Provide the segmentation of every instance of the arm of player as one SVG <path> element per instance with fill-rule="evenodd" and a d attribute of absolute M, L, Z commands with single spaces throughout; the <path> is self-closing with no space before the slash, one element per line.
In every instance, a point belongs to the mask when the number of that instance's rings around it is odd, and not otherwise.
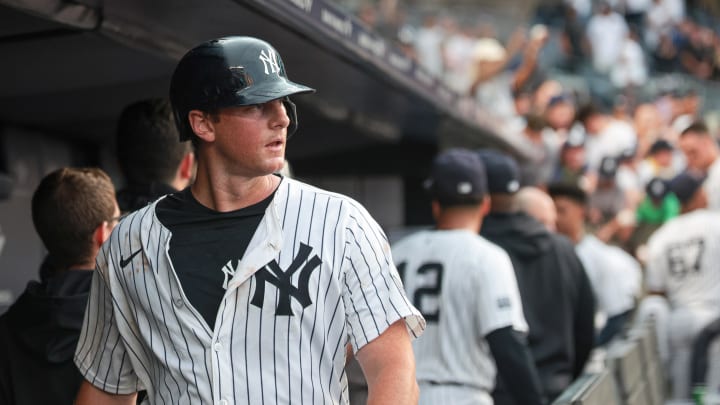
<path fill-rule="evenodd" d="M 514 330 L 510 325 L 493 331 L 485 337 L 495 360 L 498 372 L 502 380 L 508 384 L 508 391 L 518 404 L 535 405 L 541 405 L 547 403 L 542 391 L 540 382 L 534 362 L 526 345 L 524 337 L 521 333 Z M 511 381 L 513 386 L 509 385 Z"/>
<path fill-rule="evenodd" d="M 583 266 L 578 258 L 575 267 L 576 265 L 577 283 L 577 300 L 575 309 L 574 324 L 575 360 L 573 374 L 573 378 L 577 378 L 582 372 L 594 346 L 595 340 L 595 334 L 594 319 L 596 308 L 596 304 L 594 294 L 589 279 Z"/>
<path fill-rule="evenodd" d="M 81 385 L 78 394 L 76 398 L 75 405 L 134 405 L 136 402 L 137 393 L 129 394 L 113 394 L 103 391 L 96 387 L 86 380 L 84 380 Z"/>
<path fill-rule="evenodd" d="M 415 375 L 415 362 L 409 335 L 406 328 L 405 321 L 401 319 L 390 326 L 379 336 L 364 346 L 357 352 L 356 357 L 362 368 L 368 384 L 368 405 L 381 404 L 417 404 L 419 393 Z"/>

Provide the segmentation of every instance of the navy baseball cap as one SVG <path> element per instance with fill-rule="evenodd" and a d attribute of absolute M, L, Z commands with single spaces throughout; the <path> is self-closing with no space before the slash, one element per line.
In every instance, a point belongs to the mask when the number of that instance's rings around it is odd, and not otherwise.
<path fill-rule="evenodd" d="M 513 157 L 498 151 L 489 149 L 482 149 L 476 152 L 484 164 L 487 174 L 488 189 L 490 193 L 514 193 L 518 191 L 520 187 L 520 176 L 518 164 Z"/>
<path fill-rule="evenodd" d="M 670 189 L 682 204 L 687 202 L 692 198 L 702 185 L 705 179 L 705 175 L 696 171 L 686 170 L 675 177 L 670 181 L 669 186 Z"/>
<path fill-rule="evenodd" d="M 429 179 L 425 181 L 424 186 L 432 198 L 444 205 L 471 205 L 480 203 L 488 191 L 486 170 L 480 158 L 473 152 L 463 149 L 450 149 L 436 156 L 433 162 Z"/>
<path fill-rule="evenodd" d="M 646 194 L 651 198 L 655 200 L 661 200 L 668 195 L 670 191 L 668 182 L 661 178 L 655 177 L 648 182 L 645 188 Z"/>
<path fill-rule="evenodd" d="M 648 151 L 648 155 L 653 155 L 662 151 L 671 151 L 675 150 L 671 143 L 664 139 L 658 139 L 651 145 Z"/>
<path fill-rule="evenodd" d="M 603 179 L 612 179 L 615 177 L 618 167 L 618 159 L 610 156 L 605 156 L 601 161 L 598 170 L 599 177 Z"/>

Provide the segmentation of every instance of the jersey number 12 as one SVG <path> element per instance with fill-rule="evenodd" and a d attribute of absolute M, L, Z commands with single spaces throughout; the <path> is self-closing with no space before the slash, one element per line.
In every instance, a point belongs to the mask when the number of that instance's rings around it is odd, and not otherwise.
<path fill-rule="evenodd" d="M 421 265 L 416 272 L 419 277 L 425 276 L 424 278 L 426 281 L 422 286 L 416 289 L 413 295 L 413 304 L 421 313 L 427 322 L 437 322 L 439 317 L 439 298 L 441 291 L 443 271 L 443 267 L 442 263 L 429 262 Z M 401 279 L 405 284 L 406 268 L 407 262 L 403 262 L 397 265 L 397 269 Z M 427 302 L 435 302 L 434 310 L 426 308 Z"/>

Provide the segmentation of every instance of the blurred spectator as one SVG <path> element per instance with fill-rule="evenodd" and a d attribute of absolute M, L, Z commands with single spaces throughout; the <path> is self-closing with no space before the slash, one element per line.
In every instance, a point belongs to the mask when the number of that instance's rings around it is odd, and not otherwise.
<path fill-rule="evenodd" d="M 443 25 L 446 37 L 445 44 L 443 51 L 445 71 L 444 79 L 446 84 L 452 89 L 459 94 L 468 94 L 471 88 L 472 82 L 472 78 L 471 74 L 475 58 L 475 52 L 477 39 L 469 33 L 467 29 L 462 27 L 454 20 L 450 18 L 446 18 Z M 504 50 L 501 56 L 496 48 L 492 49 L 488 48 L 488 63 L 494 63 L 504 58 Z M 503 70 L 499 67 L 498 71 Z"/>
<path fill-rule="evenodd" d="M 547 184 L 551 180 L 558 156 L 556 143 L 552 136 L 547 133 L 545 122 L 542 118 L 536 115 L 528 115 L 525 120 L 527 124 L 523 132 L 533 151 L 531 158 L 521 164 L 521 185 L 539 186 Z"/>
<path fill-rule="evenodd" d="M 648 9 L 644 33 L 644 39 L 646 47 L 651 51 L 655 51 L 660 44 L 660 40 L 662 36 L 670 37 L 673 25 L 673 20 L 671 12 L 665 0 L 652 0 L 652 3 Z"/>
<path fill-rule="evenodd" d="M 494 38 L 482 38 L 477 41 L 473 53 L 473 67 L 471 78 L 470 94 L 474 96 L 481 107 L 487 110 L 497 117 L 500 122 L 519 131 L 523 126 L 514 123 L 521 121 L 514 103 L 513 93 L 523 88 L 530 78 L 537 66 L 537 55 L 547 39 L 547 29 L 540 26 L 531 31 L 531 37 L 526 40 L 524 30 L 518 30 L 513 33 L 506 49 Z M 524 47 L 522 58 L 518 67 L 514 69 L 509 69 L 509 65 L 516 53 Z"/>
<path fill-rule="evenodd" d="M 657 106 L 651 103 L 644 103 L 637 106 L 634 111 L 632 119 L 632 124 L 637 136 L 637 148 L 638 156 L 645 156 L 653 142 L 662 136 L 665 129 L 663 124 Z"/>
<path fill-rule="evenodd" d="M 566 8 L 565 22 L 561 36 L 561 48 L 565 57 L 563 67 L 567 70 L 574 73 L 579 73 L 584 65 L 588 54 L 588 45 L 585 34 L 585 21 L 587 20 L 579 15 L 574 7 L 570 6 Z"/>
<path fill-rule="evenodd" d="M 654 178 L 647 183 L 645 189 L 646 193 L 643 199 L 637 207 L 635 213 L 635 225 L 631 235 L 625 245 L 626 249 L 639 255 L 650 237 L 661 225 L 680 214 L 680 204 L 675 195 L 669 190 L 669 180 L 660 178 Z"/>
<path fill-rule="evenodd" d="M 615 219 L 619 212 L 626 207 L 627 203 L 626 194 L 617 184 L 616 177 L 618 166 L 618 162 L 617 158 L 610 156 L 606 156 L 601 161 L 598 171 L 598 176 L 597 187 L 590 196 L 588 217 L 592 227 L 599 227 L 606 224 Z M 608 240 L 606 237 L 602 239 Z"/>
<path fill-rule="evenodd" d="M 556 80 L 552 79 L 546 79 L 538 86 L 535 92 L 533 102 L 533 110 L 539 113 L 544 113 L 546 110 L 550 100 L 557 96 L 562 95 L 564 90 L 562 84 Z"/>
<path fill-rule="evenodd" d="M 599 165 L 602 158 L 608 156 L 619 156 L 623 151 L 636 148 L 637 138 L 634 129 L 629 123 L 615 119 L 599 107 L 593 104 L 589 104 L 578 110 L 578 119 L 584 126 L 587 133 L 586 142 L 586 161 L 591 170 L 598 170 Z"/>
<path fill-rule="evenodd" d="M 593 66 L 598 73 L 608 74 L 613 66 L 616 62 L 621 52 L 621 46 L 628 34 L 628 28 L 626 23 L 622 16 L 615 12 L 606 1 L 601 1 L 597 13 L 592 16 L 588 24 L 586 33 L 591 49 Z"/>
<path fill-rule="evenodd" d="M 680 68 L 679 55 L 677 47 L 669 34 L 660 34 L 657 47 L 654 48 L 652 52 L 653 64 L 653 70 L 657 73 L 674 73 Z"/>
<path fill-rule="evenodd" d="M 610 78 L 613 85 L 618 89 L 635 88 L 644 85 L 648 78 L 648 74 L 643 50 L 638 42 L 637 36 L 633 30 L 629 30 L 625 38 L 621 40 L 620 49 L 616 60 L 610 68 Z"/>
<path fill-rule="evenodd" d="M 415 39 L 415 50 L 419 64 L 436 77 L 441 77 L 444 71 L 443 60 L 443 50 L 444 32 L 439 24 L 435 15 L 429 14 L 424 17 L 422 26 L 417 31 Z"/>
<path fill-rule="evenodd" d="M 700 79 L 708 79 L 712 76 L 715 60 L 714 51 L 715 53 L 713 31 L 688 21 L 689 33 L 688 40 L 684 47 L 680 48 L 680 61 L 682 66 L 686 72 Z"/>
<path fill-rule="evenodd" d="M 681 133 L 693 123 L 700 119 L 700 98 L 695 90 L 688 88 L 679 88 L 673 93 L 674 111 L 675 116 L 671 124 L 671 129 L 677 134 Z"/>
<path fill-rule="evenodd" d="M 677 216 L 680 211 L 680 204 L 675 195 L 670 192 L 668 180 L 656 177 L 648 182 L 646 188 L 646 196 L 638 206 L 636 213 L 637 224 L 643 224 L 660 225 Z"/>
<path fill-rule="evenodd" d="M 659 178 L 667 180 L 671 179 L 681 171 L 684 164 L 681 160 L 675 157 L 675 148 L 667 140 L 659 139 L 652 144 L 649 149 L 646 158 L 639 163 L 638 168 L 638 174 L 642 184 L 647 184 L 652 178 Z"/>
<path fill-rule="evenodd" d="M 545 110 L 545 119 L 549 127 L 562 137 L 560 138 L 562 139 L 566 138 L 568 132 L 574 124 L 576 112 L 575 103 L 572 96 L 565 94 L 559 94 L 550 99 Z"/>
<path fill-rule="evenodd" d="M 624 0 L 624 13 L 625 19 L 630 29 L 641 33 L 644 28 L 645 19 L 651 5 L 652 0 Z"/>
<path fill-rule="evenodd" d="M 572 184 L 588 192 L 594 190 L 595 185 L 594 176 L 589 173 L 586 162 L 585 145 L 584 133 L 575 131 L 570 133 L 561 148 L 559 162 L 552 179 L 552 183 Z"/>
<path fill-rule="evenodd" d="M 661 0 L 667 8 L 674 23 L 677 24 L 684 20 L 686 15 L 685 2 L 687 0 Z"/>
<path fill-rule="evenodd" d="M 679 145 L 685 155 L 688 168 L 707 176 L 703 186 L 707 196 L 709 209 L 717 210 L 720 209 L 720 159 L 718 159 L 719 150 L 717 142 L 710 134 L 706 125 L 701 122 L 696 122 L 683 131 L 680 136 Z"/>

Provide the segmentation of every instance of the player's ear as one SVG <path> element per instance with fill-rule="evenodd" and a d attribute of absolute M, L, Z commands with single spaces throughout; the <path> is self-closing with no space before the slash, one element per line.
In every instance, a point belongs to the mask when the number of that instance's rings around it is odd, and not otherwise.
<path fill-rule="evenodd" d="M 436 220 L 440 217 L 441 211 L 442 210 L 440 204 L 437 200 L 433 200 L 431 203 L 432 214 L 434 219 Z"/>
<path fill-rule="evenodd" d="M 188 180 L 193 177 L 195 158 L 193 152 L 188 152 L 183 158 L 179 167 L 179 174 L 181 179 Z"/>
<path fill-rule="evenodd" d="M 480 207 L 480 210 L 483 217 L 487 216 L 489 214 L 491 206 L 491 200 L 489 196 L 490 195 L 484 195 L 482 199 Z"/>
<path fill-rule="evenodd" d="M 104 221 L 94 230 L 93 237 L 94 245 L 98 248 L 108 239 L 112 230 L 113 226 L 108 221 Z"/>
<path fill-rule="evenodd" d="M 207 142 L 212 142 L 215 138 L 214 127 L 211 115 L 205 112 L 198 110 L 191 110 L 188 115 L 189 124 L 196 135 L 201 139 Z"/>

